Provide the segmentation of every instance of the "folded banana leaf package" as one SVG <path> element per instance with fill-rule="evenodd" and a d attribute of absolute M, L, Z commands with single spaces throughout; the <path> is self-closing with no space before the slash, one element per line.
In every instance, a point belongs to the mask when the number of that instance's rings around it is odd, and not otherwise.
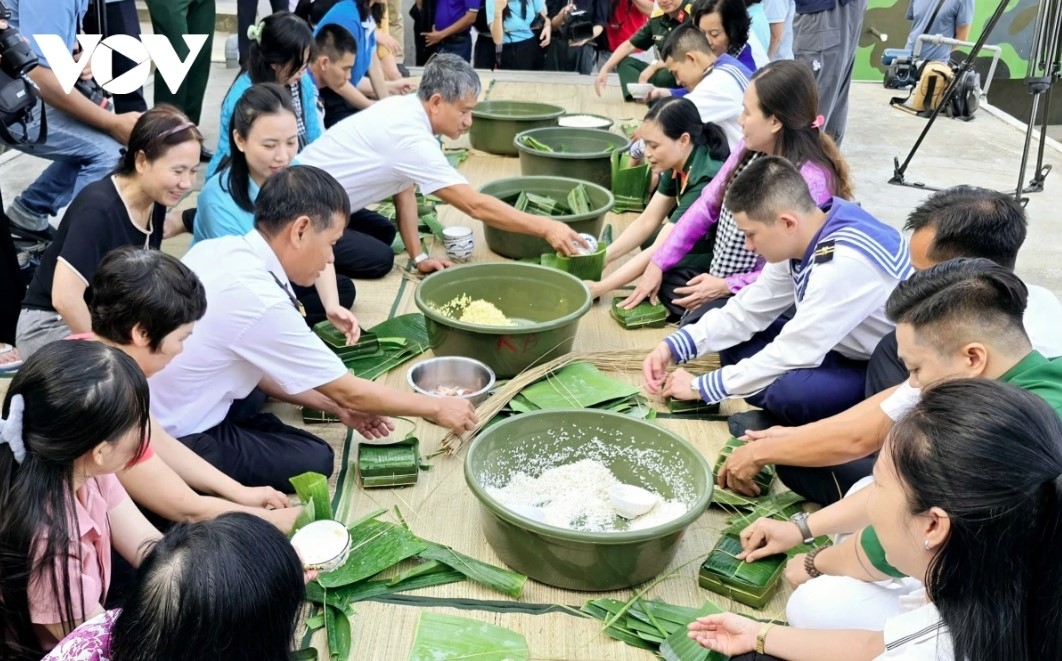
<path fill-rule="evenodd" d="M 345 346 L 345 337 L 328 321 L 319 322 L 313 330 L 340 358 L 351 372 L 362 379 L 373 380 L 424 352 L 430 347 L 424 317 L 421 313 L 411 313 L 391 318 L 364 332 L 354 346 Z"/>
<path fill-rule="evenodd" d="M 736 557 L 743 551 L 740 539 L 736 535 L 726 534 L 719 541 L 701 566 L 698 577 L 700 586 L 711 591 L 755 608 L 762 609 L 770 599 L 782 576 L 787 559 L 786 554 L 776 554 L 750 563 Z"/>
<path fill-rule="evenodd" d="M 641 328 L 660 328 L 667 324 L 668 310 L 662 303 L 653 304 L 647 300 L 628 310 L 621 307 L 622 298 L 616 297 L 613 301 L 610 311 L 611 316 L 625 329 L 629 330 Z"/>
<path fill-rule="evenodd" d="M 631 166 L 629 152 L 612 152 L 612 191 L 615 198 L 615 203 L 612 210 L 614 213 L 633 212 L 640 212 L 644 210 L 648 201 L 651 176 L 651 170 L 648 163 Z"/>
<path fill-rule="evenodd" d="M 767 498 L 775 476 L 775 470 L 773 466 L 764 466 L 756 475 L 753 480 L 760 489 L 761 497 L 750 497 L 716 486 L 712 494 L 712 504 L 728 507 L 754 508 L 761 498 Z M 722 449 L 714 467 L 713 474 L 717 476 L 727 459 L 735 449 L 744 445 L 744 441 L 734 438 L 730 438 Z"/>
<path fill-rule="evenodd" d="M 356 479 L 360 487 L 368 488 L 410 486 L 416 484 L 421 467 L 421 458 L 419 450 L 419 441 L 414 436 L 394 443 L 382 444 L 372 444 L 360 443 L 358 446 Z"/>

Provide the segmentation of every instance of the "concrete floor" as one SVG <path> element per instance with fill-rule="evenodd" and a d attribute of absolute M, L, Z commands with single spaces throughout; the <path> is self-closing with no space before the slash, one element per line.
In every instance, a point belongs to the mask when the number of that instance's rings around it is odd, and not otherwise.
<path fill-rule="evenodd" d="M 881 219 L 899 227 L 911 209 L 931 192 L 927 190 L 887 184 L 894 171 L 893 158 L 904 158 L 927 121 L 887 107 L 892 92 L 870 83 L 853 85 L 850 100 L 851 111 L 843 150 L 855 181 L 858 202 Z M 966 123 L 943 118 L 937 121 L 906 172 L 906 180 L 936 187 L 968 184 L 1014 191 L 1024 140 L 1024 126 L 1009 118 L 996 117 L 989 108 L 981 110 L 974 121 Z M 1045 191 L 1028 195 L 1029 236 L 1018 262 L 1018 272 L 1030 282 L 1045 286 L 1062 295 L 1062 240 L 1062 213 L 1062 171 L 1047 177 Z M 11 200 L 45 168 L 45 161 L 9 151 L 0 157 L 0 183 L 6 200 Z M 215 63 L 206 96 L 207 103 L 201 127 L 210 147 L 217 144 L 217 112 L 236 71 Z M 506 73 L 512 79 L 541 80 L 541 75 L 558 76 L 558 81 L 589 84 L 589 78 L 566 74 L 524 74 Z M 1062 165 L 1062 146 L 1051 139 L 1044 162 Z"/>

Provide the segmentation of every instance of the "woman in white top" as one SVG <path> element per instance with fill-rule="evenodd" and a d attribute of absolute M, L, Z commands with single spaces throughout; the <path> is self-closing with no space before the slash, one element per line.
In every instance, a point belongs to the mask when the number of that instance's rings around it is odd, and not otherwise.
<path fill-rule="evenodd" d="M 913 577 L 922 577 L 926 589 L 904 598 L 903 613 L 887 621 L 884 631 L 813 631 L 763 624 L 731 613 L 706 617 L 690 624 L 690 636 L 705 647 L 734 657 L 752 652 L 790 661 L 901 659 L 916 661 L 1046 660 L 1062 658 L 1062 610 L 1057 606 L 1062 589 L 1062 566 L 1056 558 L 1062 539 L 1062 422 L 1044 399 L 1005 383 L 981 379 L 961 379 L 928 388 L 919 404 L 894 427 L 877 461 L 868 512 L 890 564 Z"/>

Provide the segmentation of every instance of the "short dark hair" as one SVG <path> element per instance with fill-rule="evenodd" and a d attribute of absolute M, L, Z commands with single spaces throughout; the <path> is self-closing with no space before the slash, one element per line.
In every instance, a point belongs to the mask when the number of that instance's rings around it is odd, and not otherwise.
<path fill-rule="evenodd" d="M 915 231 L 931 227 L 935 232 L 929 256 L 938 262 L 960 257 L 983 257 L 1011 269 L 1015 267 L 1018 252 L 1026 237 L 1027 225 L 1025 210 L 1013 196 L 989 189 L 960 185 L 933 194 L 910 214 L 905 225 L 906 230 Z"/>
<path fill-rule="evenodd" d="M 1012 271 L 990 260 L 979 258 L 961 258 L 940 263 L 929 269 L 913 274 L 909 279 L 898 284 L 886 302 L 886 315 L 895 323 L 908 323 L 940 350 L 945 351 L 973 339 L 972 333 L 996 343 L 1027 345 L 1029 341 L 1022 321 L 1028 300 L 1028 288 Z"/>
<path fill-rule="evenodd" d="M 268 178 L 261 188 L 255 204 L 254 226 L 271 237 L 302 215 L 309 217 L 316 232 L 325 232 L 333 226 L 335 214 L 350 217 L 350 203 L 348 195 L 336 179 L 322 169 L 307 165 L 295 165 L 279 172 Z"/>
<path fill-rule="evenodd" d="M 302 564 L 286 536 L 262 518 L 246 513 L 227 513 L 205 522 L 174 525 L 146 556 L 137 573 L 136 581 L 113 628 L 111 658 L 115 661 L 137 661 L 148 658 L 158 661 L 222 657 L 236 661 L 288 661 L 305 595 Z"/>
<path fill-rule="evenodd" d="M 91 319 L 92 331 L 100 337 L 120 345 L 129 345 L 132 341 L 132 330 L 138 324 L 148 336 L 150 350 L 157 351 L 165 337 L 181 326 L 201 319 L 205 313 L 207 304 L 204 286 L 196 275 L 176 258 L 158 250 L 145 250 L 127 245 L 111 251 L 104 256 L 85 295 Z"/>
<path fill-rule="evenodd" d="M 749 219 L 768 224 L 773 224 L 778 214 L 787 209 L 809 212 L 817 208 L 805 180 L 795 166 L 782 157 L 765 156 L 754 160 L 728 186 L 724 204 L 732 213 L 745 213 Z"/>
<path fill-rule="evenodd" d="M 341 25 L 329 23 L 320 27 L 315 34 L 314 40 L 317 54 L 327 57 L 333 61 L 337 61 L 348 53 L 357 53 L 357 42 L 351 32 Z"/>
<path fill-rule="evenodd" d="M 683 23 L 674 29 L 665 41 L 660 53 L 661 59 L 665 61 L 671 59 L 678 61 L 683 59 L 688 53 L 699 52 L 708 54 L 712 53 L 710 44 L 704 33 L 691 23 Z"/>

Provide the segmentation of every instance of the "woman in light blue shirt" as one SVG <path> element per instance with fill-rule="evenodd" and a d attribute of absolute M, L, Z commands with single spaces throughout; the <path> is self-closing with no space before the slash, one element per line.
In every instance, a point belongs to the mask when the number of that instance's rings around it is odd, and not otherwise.
<path fill-rule="evenodd" d="M 233 130 L 229 141 L 231 156 L 219 172 L 208 179 L 198 198 L 198 208 L 193 231 L 193 242 L 226 236 L 246 234 L 254 229 L 254 203 L 261 186 L 269 176 L 288 167 L 296 154 L 298 145 L 296 120 L 289 96 L 283 88 L 275 84 L 260 84 L 249 88 L 236 103 L 232 119 Z M 312 325 L 326 318 L 348 315 L 355 298 L 355 286 L 348 276 L 336 275 L 336 268 L 329 263 L 313 288 L 293 285 L 296 296 L 306 309 L 307 324 Z M 341 241 L 358 241 L 348 229 Z"/>
<path fill-rule="evenodd" d="M 543 70 L 545 61 L 545 50 L 550 43 L 551 27 L 546 11 L 545 0 L 508 0 L 502 8 L 493 0 L 485 0 L 483 10 L 479 12 L 475 26 L 479 35 L 475 47 L 474 64 L 477 68 L 515 70 Z M 502 21 L 500 31 L 495 24 L 500 13 Z"/>

